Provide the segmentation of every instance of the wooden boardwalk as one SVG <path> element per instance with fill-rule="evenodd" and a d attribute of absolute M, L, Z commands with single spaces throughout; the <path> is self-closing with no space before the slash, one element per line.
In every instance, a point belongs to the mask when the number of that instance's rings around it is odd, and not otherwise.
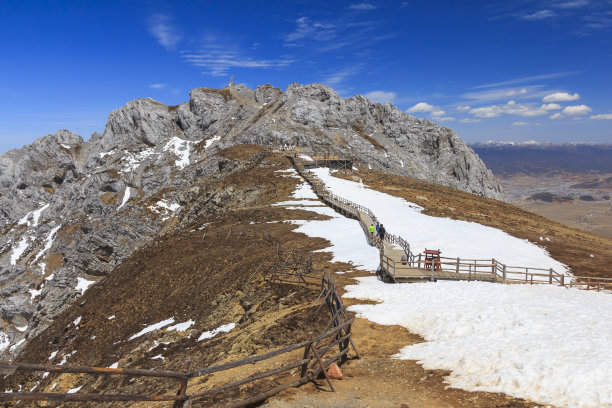
<path fill-rule="evenodd" d="M 380 265 L 379 272 L 383 278 L 395 282 L 408 282 L 450 280 L 484 281 L 510 284 L 514 283 L 545 284 L 573 287 L 589 290 L 597 290 L 612 291 L 612 279 L 575 276 L 567 276 L 550 269 L 505 265 L 495 259 L 468 259 L 441 257 L 437 268 L 428 263 L 422 255 L 412 253 L 408 242 L 401 237 L 387 232 L 383 241 L 369 234 L 369 226 L 378 224 L 378 220 L 372 211 L 363 206 L 336 195 L 327 189 L 322 181 L 305 167 L 305 164 L 311 167 L 312 163 L 305 163 L 297 155 L 290 155 L 289 158 L 298 172 L 312 187 L 318 197 L 329 206 L 346 216 L 359 220 L 370 245 L 378 247 L 380 251 Z"/>

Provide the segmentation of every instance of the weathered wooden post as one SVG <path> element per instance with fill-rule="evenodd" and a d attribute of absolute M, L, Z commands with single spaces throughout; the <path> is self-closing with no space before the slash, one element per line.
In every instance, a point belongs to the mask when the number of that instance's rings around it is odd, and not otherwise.
<path fill-rule="evenodd" d="M 460 264 L 460 259 L 458 256 L 457 258 L 456 273 L 459 274 Z"/>
<path fill-rule="evenodd" d="M 185 377 L 185 378 L 181 380 L 180 388 L 179 389 L 177 393 L 178 397 L 184 398 L 186 395 L 187 388 L 189 377 Z M 174 401 L 173 408 L 183 408 L 185 405 L 186 400 L 184 399 Z M 186 360 L 184 363 L 183 368 L 186 374 L 189 370 L 190 364 L 190 360 Z"/>
<path fill-rule="evenodd" d="M 508 282 L 506 281 L 507 275 L 506 266 L 504 263 L 503 268 L 503 283 L 505 284 Z"/>
<path fill-rule="evenodd" d="M 552 284 L 553 269 L 551 268 L 548 270 L 550 271 L 549 278 L 549 284 Z"/>

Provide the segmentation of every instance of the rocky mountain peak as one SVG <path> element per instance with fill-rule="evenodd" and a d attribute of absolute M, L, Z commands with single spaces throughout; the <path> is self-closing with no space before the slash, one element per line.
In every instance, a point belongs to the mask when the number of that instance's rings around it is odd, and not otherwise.
<path fill-rule="evenodd" d="M 20 351 L 19 342 L 39 333 L 92 283 L 112 270 L 145 244 L 166 231 L 187 225 L 197 218 L 223 211 L 239 202 L 257 202 L 258 188 L 241 190 L 211 187 L 210 180 L 219 180 L 247 165 L 239 160 L 230 160 L 217 153 L 236 145 L 294 146 L 306 154 L 335 154 L 353 159 L 356 166 L 421 179 L 498 199 L 504 196 L 496 180 L 470 148 L 449 129 L 406 114 L 391 104 L 379 105 L 360 95 L 343 100 L 331 87 L 320 84 L 290 84 L 285 92 L 269 84 L 260 85 L 254 90 L 232 83 L 222 89 L 199 88 L 191 91 L 189 100 L 177 106 L 168 106 L 149 98 L 134 100 L 110 113 L 104 132 L 85 140 L 66 129 L 39 139 L 30 145 L 0 154 L 0 353 L 14 355 Z"/>

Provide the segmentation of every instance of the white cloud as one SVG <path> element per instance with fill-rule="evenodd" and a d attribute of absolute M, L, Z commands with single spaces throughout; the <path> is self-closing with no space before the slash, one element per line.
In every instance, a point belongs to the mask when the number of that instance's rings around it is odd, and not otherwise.
<path fill-rule="evenodd" d="M 165 87 L 166 85 L 167 84 L 158 83 L 154 83 L 156 84 L 151 84 L 150 83 L 149 88 L 156 89 L 160 89 Z"/>
<path fill-rule="evenodd" d="M 563 109 L 562 112 L 564 115 L 573 116 L 585 115 L 591 112 L 592 110 L 591 108 L 586 105 L 576 105 L 574 106 L 568 106 Z"/>
<path fill-rule="evenodd" d="M 169 50 L 174 49 L 182 37 L 171 24 L 171 17 L 161 14 L 157 14 L 150 17 L 148 26 L 150 34 L 153 35 L 162 46 Z"/>
<path fill-rule="evenodd" d="M 519 121 L 515 121 L 514 123 L 513 121 L 513 126 L 526 126 L 531 124 L 529 122 Z"/>
<path fill-rule="evenodd" d="M 450 117 L 442 117 L 447 113 L 438 106 L 431 105 L 425 102 L 420 102 L 405 111 L 411 113 L 425 113 L 429 112 L 432 117 L 436 120 L 441 121 L 452 121 L 456 119 Z"/>
<path fill-rule="evenodd" d="M 550 94 L 541 99 L 544 102 L 558 102 L 571 101 L 578 100 L 580 97 L 578 93 L 574 93 L 573 95 L 566 92 L 559 92 L 551 94 Z"/>
<path fill-rule="evenodd" d="M 548 110 L 536 106 L 531 104 L 525 104 L 517 103 L 513 100 L 512 100 L 505 104 L 485 106 L 471 109 L 468 113 L 480 118 L 489 118 L 498 117 L 504 114 L 526 117 L 533 117 L 547 114 Z"/>
<path fill-rule="evenodd" d="M 551 18 L 556 16 L 556 13 L 550 10 L 541 10 L 533 13 L 521 16 L 520 19 L 531 21 L 543 20 L 544 19 Z"/>
<path fill-rule="evenodd" d="M 541 109 L 548 111 L 553 110 L 557 110 L 562 109 L 562 106 L 558 104 L 554 103 L 549 103 L 547 104 L 543 104 L 541 105 Z"/>
<path fill-rule="evenodd" d="M 450 122 L 455 121 L 455 118 L 453 117 L 448 116 L 446 117 L 435 117 L 431 119 L 433 120 L 443 122 Z"/>
<path fill-rule="evenodd" d="M 363 2 L 361 3 L 354 3 L 349 6 L 349 9 L 358 10 L 373 10 L 377 8 L 377 7 L 367 2 Z"/>
<path fill-rule="evenodd" d="M 603 114 L 593 115 L 589 117 L 589 119 L 602 120 L 612 120 L 612 113 L 608 113 L 610 114 Z"/>
<path fill-rule="evenodd" d="M 466 105 L 460 105 L 456 107 L 456 110 L 461 111 L 468 111 L 472 108 L 470 106 Z"/>
<path fill-rule="evenodd" d="M 483 121 L 479 119 L 477 119 L 469 118 L 465 118 L 458 121 L 461 123 L 478 123 Z"/>
<path fill-rule="evenodd" d="M 434 110 L 435 108 L 434 106 L 429 104 L 425 102 L 420 102 L 408 109 L 406 111 L 410 113 L 415 113 L 420 112 L 418 113 L 430 112 Z"/>
<path fill-rule="evenodd" d="M 395 92 L 377 91 L 372 91 L 365 94 L 365 97 L 375 102 L 381 103 L 390 102 L 392 103 L 396 98 L 397 96 Z"/>
<path fill-rule="evenodd" d="M 588 114 L 593 110 L 586 105 L 576 105 L 574 106 L 569 106 L 565 107 L 562 111 L 550 116 L 550 119 L 560 119 L 569 116 L 575 119 L 582 119 L 581 116 Z"/>

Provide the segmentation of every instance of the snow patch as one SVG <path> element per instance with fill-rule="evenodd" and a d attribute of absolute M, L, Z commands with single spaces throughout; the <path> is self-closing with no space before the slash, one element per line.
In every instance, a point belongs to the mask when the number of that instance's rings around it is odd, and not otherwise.
<path fill-rule="evenodd" d="M 56 233 L 60 229 L 61 225 L 58 225 L 58 226 L 52 229 L 47 237 L 45 241 L 45 245 L 42 250 L 38 253 L 32 263 L 36 263 L 41 256 L 47 251 L 51 248 L 55 238 Z M 40 264 L 40 265 L 42 269 L 42 273 L 44 274 L 44 270 L 46 266 L 45 262 Z"/>
<path fill-rule="evenodd" d="M 128 341 L 129 341 L 142 336 L 146 334 L 157 330 L 169 325 L 173 324 L 175 321 L 174 317 L 167 319 L 149 326 L 148 326 L 139 332 L 129 338 Z"/>
<path fill-rule="evenodd" d="M 82 316 L 80 316 L 76 318 L 73 322 L 74 326 L 78 327 L 78 326 L 82 319 Z"/>
<path fill-rule="evenodd" d="M 303 160 L 307 162 L 314 162 L 314 161 L 311 156 L 305 155 L 299 155 L 299 157 Z"/>
<path fill-rule="evenodd" d="M 179 138 L 174 136 L 167 142 L 163 149 L 165 151 L 169 151 L 176 155 L 179 159 L 175 161 L 175 165 L 181 170 L 190 164 L 189 158 L 191 150 L 191 145 L 193 142 Z"/>
<path fill-rule="evenodd" d="M 114 362 L 116 363 L 111 364 L 108 368 L 114 369 L 118 368 L 119 363 L 118 362 Z"/>
<path fill-rule="evenodd" d="M 213 144 L 222 138 L 220 137 L 222 136 L 216 135 L 210 139 L 206 141 L 205 145 L 205 149 L 207 149 Z"/>
<path fill-rule="evenodd" d="M 419 362 L 427 369 L 450 370 L 451 374 L 447 379 L 451 386 L 471 391 L 501 392 L 540 403 L 563 407 L 612 407 L 612 353 L 608 352 L 612 340 L 612 326 L 606 317 L 612 307 L 612 296 L 602 293 L 590 292 L 547 285 L 505 285 L 482 282 L 445 282 L 410 284 L 386 284 L 373 277 L 357 278 L 358 284 L 347 286 L 344 297 L 382 302 L 377 304 L 350 306 L 349 310 L 357 312 L 358 316 L 379 324 L 400 325 L 412 332 L 423 336 L 427 342 L 404 347 L 395 357 Z"/>
<path fill-rule="evenodd" d="M 120 173 L 128 173 L 132 172 L 138 168 L 142 162 L 151 156 L 158 154 L 154 150 L 153 148 L 149 148 L 139 152 L 134 152 L 124 151 L 124 156 L 122 159 L 123 164 Z"/>
<path fill-rule="evenodd" d="M 15 326 L 15 329 L 20 332 L 25 332 L 27 330 L 28 326 L 26 323 L 24 326 Z"/>
<path fill-rule="evenodd" d="M 67 391 L 68 394 L 71 394 L 76 393 L 82 389 L 82 386 L 78 386 L 80 387 L 73 388 Z"/>
<path fill-rule="evenodd" d="M 15 344 L 9 348 L 9 352 L 13 352 L 14 351 L 21 345 L 25 342 L 25 339 L 22 339 Z M 27 329 L 27 326 L 26 327 Z"/>
<path fill-rule="evenodd" d="M 108 317 L 107 320 L 112 320 L 117 316 L 114 315 L 112 315 Z"/>
<path fill-rule="evenodd" d="M 182 332 L 185 331 L 195 323 L 196 322 L 192 320 L 188 320 L 188 321 L 171 326 L 167 327 L 166 329 L 167 331 L 174 330 L 178 332 Z"/>
<path fill-rule="evenodd" d="M 20 257 L 21 257 L 28 247 L 28 237 L 22 237 L 21 241 L 18 243 L 16 248 L 14 248 L 10 258 L 10 264 L 12 265 L 16 265 L 16 264 Z"/>
<path fill-rule="evenodd" d="M 126 187 L 121 204 L 117 209 L 118 210 L 121 208 L 129 201 L 131 193 L 130 187 Z"/>
<path fill-rule="evenodd" d="M 198 342 L 201 341 L 212 338 L 216 336 L 221 333 L 227 333 L 231 331 L 237 325 L 234 323 L 230 323 L 225 325 L 220 326 L 217 328 L 210 331 L 207 331 L 202 333 L 197 340 Z"/>
<path fill-rule="evenodd" d="M 50 204 L 47 203 L 40 208 L 36 210 L 29 212 L 23 217 L 18 221 L 18 225 L 22 225 L 27 224 L 28 227 L 34 227 L 38 226 L 38 223 L 41 215 L 43 211 L 44 211 L 48 208 Z"/>
<path fill-rule="evenodd" d="M 304 199 L 318 199 L 318 198 L 310 186 L 310 185 L 305 182 L 303 182 L 297 186 L 292 195 L 293 198 Z"/>
<path fill-rule="evenodd" d="M 75 288 L 75 290 L 80 291 L 82 296 L 86 290 L 92 285 L 96 282 L 95 281 L 91 281 L 81 277 L 77 277 L 77 284 Z"/>

